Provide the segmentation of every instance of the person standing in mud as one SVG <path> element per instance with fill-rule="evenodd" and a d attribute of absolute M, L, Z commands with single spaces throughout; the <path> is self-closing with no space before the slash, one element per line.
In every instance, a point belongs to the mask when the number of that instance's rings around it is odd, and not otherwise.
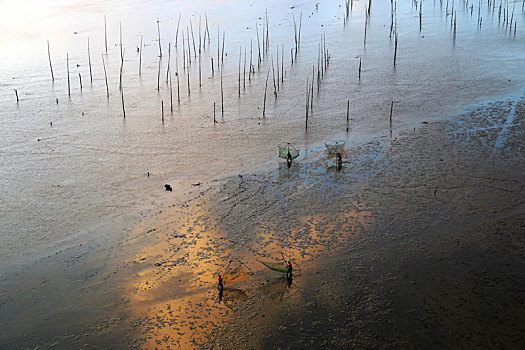
<path fill-rule="evenodd" d="M 219 273 L 218 278 L 218 286 L 219 294 L 221 295 L 223 292 L 223 287 L 224 287 L 223 283 L 223 279 L 221 275 Z"/>
<path fill-rule="evenodd" d="M 286 274 L 286 278 L 291 281 L 292 277 L 293 266 L 290 260 L 286 263 L 287 270 Z"/>

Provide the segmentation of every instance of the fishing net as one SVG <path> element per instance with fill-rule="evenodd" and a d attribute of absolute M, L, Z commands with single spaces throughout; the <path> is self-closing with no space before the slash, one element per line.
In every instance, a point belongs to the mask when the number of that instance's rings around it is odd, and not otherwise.
<path fill-rule="evenodd" d="M 232 266 L 224 273 L 223 278 L 223 282 L 224 284 L 228 284 L 247 277 L 251 275 L 251 272 L 247 269 L 241 264 L 236 265 L 232 267 Z"/>
<path fill-rule="evenodd" d="M 291 158 L 294 159 L 298 157 L 299 155 L 299 149 L 293 145 L 289 143 L 282 143 L 278 145 L 279 151 L 279 158 L 288 159 L 288 154 L 290 154 Z"/>
<path fill-rule="evenodd" d="M 267 267 L 272 270 L 279 272 L 285 273 L 287 272 L 287 268 L 286 264 L 282 261 L 278 262 L 269 262 L 258 260 L 259 262 Z"/>
<path fill-rule="evenodd" d="M 337 156 L 338 152 L 341 156 L 341 158 L 348 158 L 345 149 L 345 142 L 343 141 L 333 141 L 329 143 L 325 143 L 325 146 L 327 151 L 327 155 L 329 159 L 332 158 L 337 158 Z"/>

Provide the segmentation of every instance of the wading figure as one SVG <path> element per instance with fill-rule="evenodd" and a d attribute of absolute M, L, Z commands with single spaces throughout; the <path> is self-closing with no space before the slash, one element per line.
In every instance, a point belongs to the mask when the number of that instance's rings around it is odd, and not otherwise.
<path fill-rule="evenodd" d="M 288 261 L 286 264 L 287 269 L 286 278 L 289 280 L 293 279 L 292 278 L 293 265 L 292 265 L 291 261 Z"/>
<path fill-rule="evenodd" d="M 341 153 L 338 152 L 337 155 L 337 165 L 339 168 L 342 164 L 342 157 Z"/>
<path fill-rule="evenodd" d="M 223 284 L 223 279 L 221 275 L 219 273 L 218 278 L 218 289 L 220 294 L 222 294 L 224 285 Z"/>
<path fill-rule="evenodd" d="M 288 151 L 287 154 L 287 162 L 288 168 L 290 168 L 293 160 L 292 155 L 291 156 L 290 151 Z"/>

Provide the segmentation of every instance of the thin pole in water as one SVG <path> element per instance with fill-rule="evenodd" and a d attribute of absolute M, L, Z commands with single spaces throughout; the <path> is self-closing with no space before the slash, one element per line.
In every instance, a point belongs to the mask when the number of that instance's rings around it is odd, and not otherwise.
<path fill-rule="evenodd" d="M 90 52 L 89 37 L 87 38 L 88 52 L 88 59 L 90 75 L 90 79 L 91 83 L 93 82 L 92 75 L 92 69 L 90 56 Z"/>
<path fill-rule="evenodd" d="M 157 19 L 158 34 L 159 50 L 159 57 L 162 57 L 161 40 L 160 31 L 160 22 L 158 18 Z"/>
<path fill-rule="evenodd" d="M 103 66 L 105 77 L 105 81 L 107 93 L 107 97 L 109 100 L 109 90 L 107 77 L 107 73 L 105 65 L 104 56 L 104 54 L 102 54 Z"/>
<path fill-rule="evenodd" d="M 142 58 L 141 60 L 142 54 L 142 46 L 143 36 L 141 35 L 140 45 L 139 50 L 139 77 L 141 74 L 141 62 Z"/>
<path fill-rule="evenodd" d="M 175 46 L 177 49 L 178 43 L 178 35 L 180 23 L 181 16 L 181 12 L 179 15 L 177 26 L 175 38 Z"/>
<path fill-rule="evenodd" d="M 105 49 L 106 55 L 108 51 L 107 46 L 107 30 L 106 15 L 104 15 L 104 25 L 105 41 Z"/>
<path fill-rule="evenodd" d="M 69 57 L 67 52 L 66 56 L 67 70 L 68 92 L 68 96 L 70 97 L 70 83 L 69 66 Z"/>
<path fill-rule="evenodd" d="M 54 75 L 52 65 L 50 51 L 50 46 L 49 41 L 47 41 L 48 53 L 48 55 L 50 67 L 52 79 L 52 82 L 54 82 Z"/>
<path fill-rule="evenodd" d="M 267 74 L 265 86 L 264 98 L 263 103 L 263 118 L 265 115 L 265 110 L 266 100 L 267 90 L 267 86 L 269 75 L 270 69 L 269 67 Z"/>

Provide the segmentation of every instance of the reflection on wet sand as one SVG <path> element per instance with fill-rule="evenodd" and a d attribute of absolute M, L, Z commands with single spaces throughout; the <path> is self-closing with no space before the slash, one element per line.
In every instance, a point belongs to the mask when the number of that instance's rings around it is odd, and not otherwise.
<path fill-rule="evenodd" d="M 272 303 L 287 298 L 298 298 L 301 285 L 301 275 L 315 265 L 317 259 L 335 249 L 365 226 L 368 213 L 358 209 L 350 212 L 337 214 L 320 214 L 298 218 L 298 225 L 286 233 L 277 229 L 278 223 L 267 222 L 264 226 L 255 227 L 255 233 L 251 239 L 245 240 L 238 246 L 233 235 L 224 233 L 224 223 L 217 221 L 217 194 L 212 190 L 189 204 L 171 208 L 147 219 L 134 229 L 132 235 L 139 237 L 146 234 L 148 245 L 140 244 L 138 250 L 129 263 L 133 268 L 133 275 L 124 288 L 132 313 L 140 319 L 140 345 L 147 348 L 164 347 L 206 347 L 215 344 L 214 334 L 230 324 L 245 311 L 250 309 L 251 315 L 244 315 L 248 322 L 260 322 L 256 315 L 265 315 L 268 322 L 280 315 L 272 315 Z M 217 286 L 217 277 L 213 275 L 225 262 L 238 257 L 254 271 L 255 275 L 226 285 L 221 293 Z M 283 273 L 268 270 L 255 259 L 262 257 L 279 258 L 284 250 L 301 270 L 288 280 Z"/>

